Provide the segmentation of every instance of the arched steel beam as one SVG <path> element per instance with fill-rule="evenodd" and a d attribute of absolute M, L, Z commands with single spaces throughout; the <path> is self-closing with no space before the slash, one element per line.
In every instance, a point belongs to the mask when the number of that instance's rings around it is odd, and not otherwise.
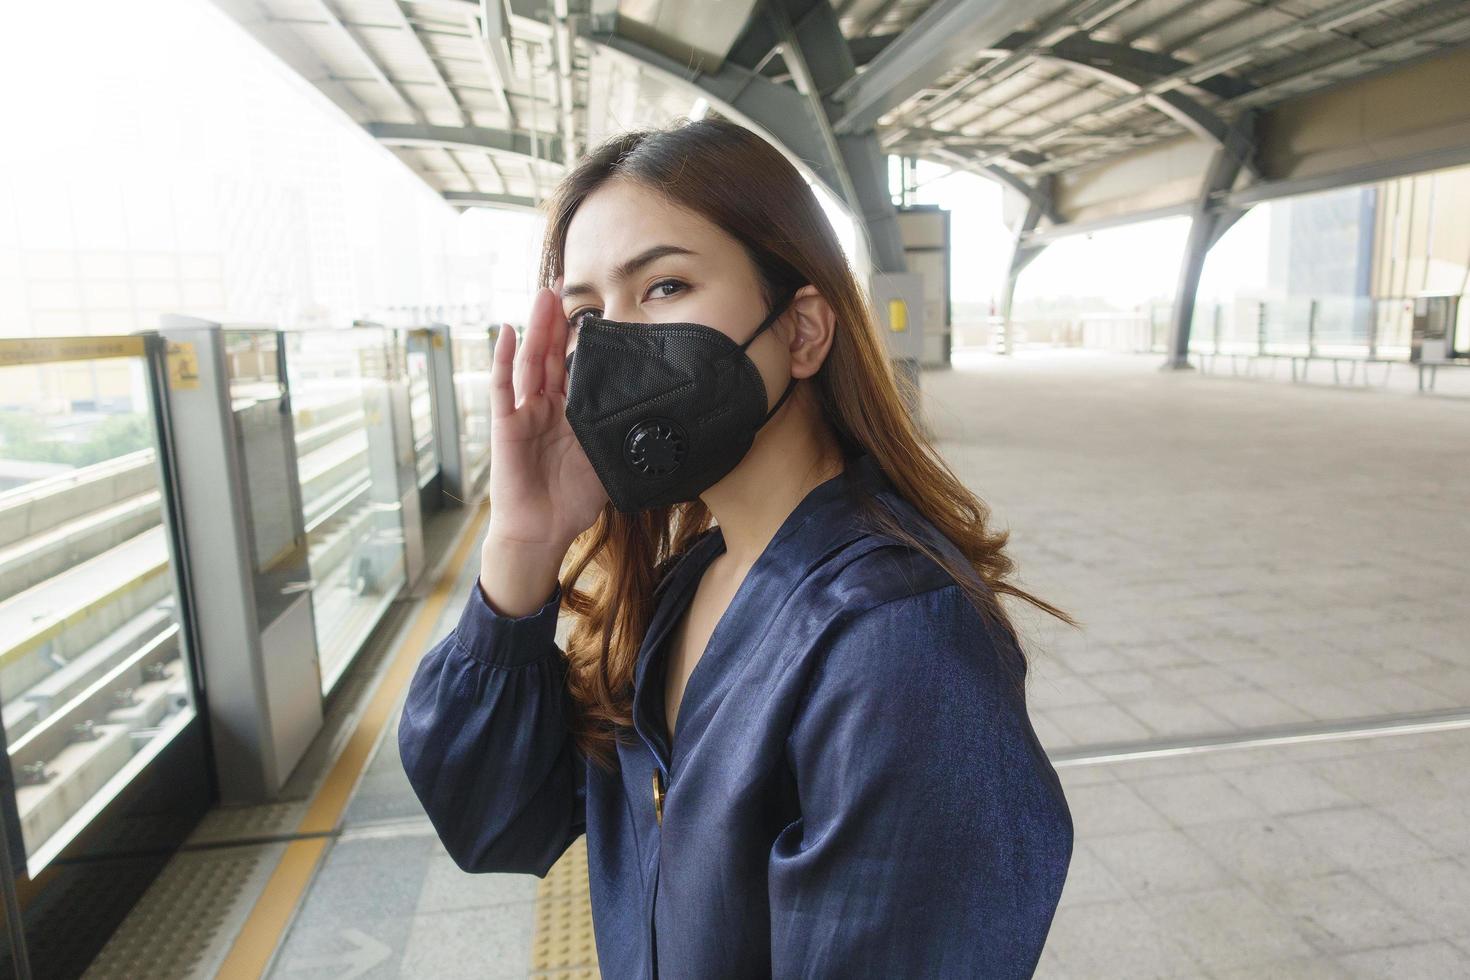
<path fill-rule="evenodd" d="M 795 86 L 810 104 L 813 117 L 818 120 L 818 133 L 825 146 L 827 157 L 836 163 L 836 173 L 842 184 L 841 200 L 853 211 L 863 211 L 862 201 L 849 173 L 843 153 L 832 130 L 823 99 L 824 82 L 837 72 L 850 77 L 855 70 L 844 40 L 839 51 L 817 52 L 826 55 L 820 63 L 814 63 L 808 56 L 807 45 L 798 34 L 797 26 L 791 22 L 790 13 L 780 0 L 773 0 L 762 7 L 781 44 L 782 59 L 790 69 Z M 836 28 L 835 14 L 828 14 L 835 32 Z"/>
<path fill-rule="evenodd" d="M 792 49 L 793 76 L 804 91 L 776 82 L 729 56 L 712 72 L 671 58 L 614 31 L 590 31 L 582 35 L 583 40 L 624 57 L 678 85 L 687 86 L 721 113 L 765 135 L 808 169 L 862 222 L 877 271 L 903 272 L 907 263 L 888 187 L 886 161 L 874 135 L 842 136 L 833 132 L 825 95 L 856 71 L 830 5 L 824 0 L 792 14 L 792 3 L 776 11 L 769 9 L 752 21 L 741 43 L 769 50 L 778 45 Z"/>
<path fill-rule="evenodd" d="M 1230 124 L 1208 108 L 1176 89 L 1160 92 L 1149 91 L 1148 86 L 1162 78 L 1185 71 L 1189 65 L 1170 56 L 1144 52 L 1126 45 L 1109 43 L 1075 35 L 1050 48 L 1039 49 L 1030 55 L 1035 59 L 1050 61 L 1083 71 L 1135 94 L 1142 93 L 1148 103 L 1196 135 L 1218 146 L 1225 146 L 1230 137 Z M 1025 149 L 1007 150 L 1003 138 L 987 134 L 967 135 L 961 138 L 972 140 L 989 157 L 1004 155 L 1027 167 L 1035 167 L 1047 159 L 1045 154 Z M 1248 83 L 1218 75 L 1200 82 L 1200 86 L 1226 99 L 1252 89 Z M 1004 58 L 1033 39 L 1029 32 L 1016 32 L 1006 39 L 1005 45 L 980 53 Z M 944 130 L 914 129 L 900 125 L 895 128 L 907 138 L 915 133 L 930 139 L 943 137 Z M 1252 154 L 1241 162 L 1253 175 L 1257 175 Z"/>
<path fill-rule="evenodd" d="M 1197 84 L 1201 81 L 1234 69 L 1256 57 L 1264 43 L 1277 49 L 1306 34 L 1333 27 L 1352 17 L 1361 16 L 1364 11 L 1389 5 L 1393 0 L 1343 0 L 1290 24 L 1257 36 L 1248 38 L 1219 51 L 1179 72 L 1160 77 L 1148 83 L 1146 90 L 1126 93 L 1102 105 L 1090 109 L 1079 116 L 1061 120 L 1042 131 L 1023 138 L 1025 148 L 1038 150 L 1070 133 L 1079 118 L 1101 116 L 1123 111 L 1146 100 L 1149 94 L 1176 89 L 1181 84 Z"/>
<path fill-rule="evenodd" d="M 1142 72 L 1154 79 L 1187 74 L 1192 67 L 1190 63 L 1166 53 L 1148 51 L 1126 44 L 1101 41 L 1083 34 L 1074 34 L 1051 45 L 1028 52 L 1037 57 L 1045 57 L 1048 51 L 1061 52 L 1074 59 L 1079 56 L 1117 65 L 1130 71 Z M 1220 73 L 1188 83 L 1223 100 L 1243 97 L 1257 89 L 1253 82 Z M 1030 31 L 1018 31 L 1009 35 L 992 48 L 975 52 L 975 57 L 1005 58 L 1036 43 L 1037 33 Z"/>
<path fill-rule="evenodd" d="M 706 72 L 669 57 L 639 42 L 615 33 L 588 32 L 581 35 L 583 40 L 626 59 L 672 84 L 685 86 L 708 100 L 719 112 L 775 139 L 776 134 L 762 121 L 783 118 L 791 120 L 791 130 L 784 142 L 785 148 L 802 161 L 835 196 L 841 197 L 841 182 L 815 131 L 816 123 L 806 100 L 795 88 L 773 82 L 757 73 L 727 60 L 715 72 Z"/>
<path fill-rule="evenodd" d="M 1074 37 L 1038 54 L 1039 58 L 1061 62 L 1118 85 L 1132 93 L 1142 94 L 1150 105 L 1198 136 L 1223 147 L 1231 144 L 1231 128 L 1229 124 L 1203 105 L 1176 89 L 1158 92 L 1149 90 L 1148 86 L 1169 74 L 1153 72 L 1142 66 L 1141 60 L 1132 58 L 1131 51 L 1127 46 L 1098 42 L 1088 38 Z M 1253 153 L 1240 162 L 1254 174 Z"/>
<path fill-rule="evenodd" d="M 1115 66 L 1122 72 L 1144 76 L 1150 81 L 1170 76 L 1188 74 L 1191 64 L 1166 53 L 1146 51 L 1126 44 L 1106 42 L 1082 35 L 1074 35 L 1053 46 L 1050 50 L 1071 60 L 1087 60 L 1095 63 L 1098 67 Z M 1215 74 L 1189 83 L 1195 87 L 1223 100 L 1241 97 L 1255 90 L 1255 85 L 1246 79 L 1222 74 Z M 1030 36 L 1022 32 L 1015 37 L 1022 40 Z"/>

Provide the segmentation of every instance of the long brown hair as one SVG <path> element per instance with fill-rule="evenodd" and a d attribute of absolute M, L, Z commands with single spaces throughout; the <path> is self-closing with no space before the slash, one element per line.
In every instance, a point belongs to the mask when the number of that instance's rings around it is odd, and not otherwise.
<path fill-rule="evenodd" d="M 810 282 L 835 311 L 835 337 L 823 365 L 810 380 L 822 414 L 846 455 L 868 451 L 902 496 L 950 540 L 973 569 L 971 575 L 908 533 L 888 510 L 865 499 L 861 513 L 870 529 L 913 546 L 949 570 L 985 620 L 1016 637 L 997 594 L 1015 596 L 1076 627 L 1077 623 L 1063 611 L 1007 582 L 1015 565 L 1002 551 L 1010 532 L 988 529 L 989 509 L 952 472 L 904 407 L 912 385 L 894 373 L 870 306 L 813 191 L 795 167 L 770 143 L 734 122 L 711 116 L 698 121 L 681 120 L 670 128 L 630 131 L 611 137 L 582 159 L 545 203 L 548 217 L 538 278 L 547 287 L 562 273 L 567 229 L 579 205 L 601 184 L 614 177 L 635 179 L 714 224 L 741 243 L 755 264 L 768 307 Z M 606 769 L 615 768 L 616 742 L 630 728 L 633 681 L 638 651 L 655 608 L 653 593 L 664 572 L 713 522 L 706 504 L 697 500 L 629 515 L 607 505 L 597 521 L 574 542 L 562 580 L 563 606 L 576 617 L 567 642 L 568 684 L 577 711 L 572 733 L 581 751 Z M 1026 660 L 1017 642 L 1011 671 L 1024 679 Z M 590 590 L 575 587 L 590 566 L 594 573 Z"/>

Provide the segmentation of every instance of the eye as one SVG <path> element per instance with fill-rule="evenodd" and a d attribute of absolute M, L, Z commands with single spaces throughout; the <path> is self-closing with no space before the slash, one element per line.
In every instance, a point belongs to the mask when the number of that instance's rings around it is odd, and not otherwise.
<path fill-rule="evenodd" d="M 569 325 L 572 330 L 579 330 L 586 315 L 600 315 L 595 308 L 588 307 L 576 311 L 567 318 Z"/>
<path fill-rule="evenodd" d="M 671 286 L 676 287 L 676 291 L 685 288 L 684 284 L 678 280 L 674 279 L 663 279 L 654 283 L 650 288 L 650 294 L 667 286 Z M 668 298 L 672 293 L 664 293 L 653 298 Z"/>

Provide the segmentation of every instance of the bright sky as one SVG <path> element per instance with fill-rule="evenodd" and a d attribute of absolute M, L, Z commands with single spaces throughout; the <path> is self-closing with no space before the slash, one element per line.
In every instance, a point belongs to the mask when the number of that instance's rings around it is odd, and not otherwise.
<path fill-rule="evenodd" d="M 1069 295 L 1099 296 L 1124 305 L 1156 297 L 1172 297 L 1188 223 L 1187 218 L 1175 217 L 1069 237 L 1053 243 L 1029 265 L 1020 282 L 1018 297 L 1043 289 Z M 940 165 L 919 161 L 917 203 L 937 205 L 951 210 L 952 260 L 952 301 L 987 304 L 1002 288 L 1014 240 L 1002 217 L 1002 186 L 995 181 L 963 171 L 948 171 Z M 1212 251 L 1201 285 L 1201 296 L 1264 285 L 1268 206 L 1260 206 L 1242 219 Z"/>

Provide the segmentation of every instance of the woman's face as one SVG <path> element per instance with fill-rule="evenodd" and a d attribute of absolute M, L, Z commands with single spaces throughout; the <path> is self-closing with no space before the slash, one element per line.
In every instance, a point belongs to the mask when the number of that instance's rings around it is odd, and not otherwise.
<path fill-rule="evenodd" d="M 568 352 L 575 348 L 579 319 L 591 314 L 613 320 L 644 323 L 691 322 L 707 325 L 743 344 L 768 314 L 755 266 L 739 243 L 706 219 L 680 207 L 635 181 L 616 177 L 602 184 L 582 202 L 569 224 L 565 243 L 562 305 L 569 322 Z M 760 369 L 768 392 L 779 396 L 790 377 L 789 359 L 783 351 L 784 341 L 773 340 L 781 329 L 776 323 L 745 350 Z"/>

